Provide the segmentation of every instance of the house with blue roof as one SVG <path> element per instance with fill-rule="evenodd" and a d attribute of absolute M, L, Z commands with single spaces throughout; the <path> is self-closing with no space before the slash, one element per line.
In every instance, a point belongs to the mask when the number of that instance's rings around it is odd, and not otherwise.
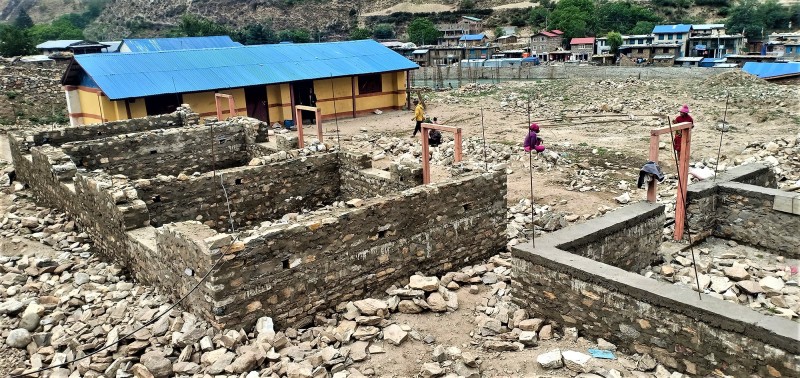
<path fill-rule="evenodd" d="M 443 23 L 436 26 L 437 29 L 442 35 L 437 39 L 436 44 L 450 46 L 459 44 L 459 40 L 463 35 L 478 34 L 483 31 L 483 20 L 479 18 L 468 16 L 462 16 L 456 23 Z M 425 41 L 425 44 L 432 45 L 435 41 Z"/>
<path fill-rule="evenodd" d="M 768 81 L 784 83 L 800 83 L 800 62 L 779 63 L 759 62 L 745 62 L 742 68 L 742 71 L 759 77 Z"/>
<path fill-rule="evenodd" d="M 138 52 L 170 51 L 175 50 L 200 49 L 214 48 L 237 47 L 242 46 L 242 44 L 234 41 L 228 36 L 204 36 L 202 37 L 155 38 L 145 39 L 124 39 L 118 47 L 118 51 L 123 53 Z"/>
<path fill-rule="evenodd" d="M 488 42 L 488 38 L 483 32 L 478 34 L 468 34 L 464 35 L 459 38 L 459 44 L 469 47 L 474 46 L 486 45 Z"/>
<path fill-rule="evenodd" d="M 675 58 L 684 56 L 692 27 L 692 25 L 686 24 L 675 24 L 673 25 L 656 25 L 651 33 L 654 35 L 653 42 L 654 46 L 663 44 L 668 45 L 678 45 L 678 47 Z M 670 53 L 661 53 L 662 57 Z"/>
<path fill-rule="evenodd" d="M 173 112 L 180 104 L 186 104 L 203 117 L 216 115 L 215 93 L 233 95 L 236 115 L 244 115 L 272 123 L 294 120 L 295 105 L 311 105 L 313 98 L 321 111 L 323 119 L 364 114 L 380 110 L 398 109 L 408 105 L 408 71 L 419 68 L 417 64 L 373 40 L 296 44 L 282 44 L 107 54 L 76 55 L 63 74 L 61 82 L 66 92 L 70 124 L 78 125 L 136 118 Z M 225 109 L 223 119 L 232 115 Z"/>

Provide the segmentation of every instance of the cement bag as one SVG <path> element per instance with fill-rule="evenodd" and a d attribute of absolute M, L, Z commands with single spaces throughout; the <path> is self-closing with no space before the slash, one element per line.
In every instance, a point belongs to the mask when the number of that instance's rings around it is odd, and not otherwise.
<path fill-rule="evenodd" d="M 713 178 L 715 174 L 714 170 L 713 170 L 709 168 L 695 168 L 693 167 L 689 169 L 689 174 L 696 178 L 697 179 L 702 181 L 711 178 Z"/>

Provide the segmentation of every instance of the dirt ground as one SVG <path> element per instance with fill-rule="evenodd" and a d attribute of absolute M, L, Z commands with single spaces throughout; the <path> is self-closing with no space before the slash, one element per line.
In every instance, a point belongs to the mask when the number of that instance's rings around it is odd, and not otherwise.
<path fill-rule="evenodd" d="M 508 201 L 514 203 L 531 195 L 528 159 L 521 147 L 528 121 L 527 100 L 531 105 L 530 118 L 540 124 L 545 145 L 572 163 L 557 165 L 554 169 L 545 170 L 541 161 L 534 160 L 534 195 L 536 202 L 559 206 L 559 210 L 580 214 L 594 211 L 598 206 L 614 205 L 615 190 L 578 192 L 565 188 L 575 176 L 575 165 L 612 171 L 605 179 L 610 187 L 620 180 L 627 180 L 634 189 L 640 167 L 647 161 L 650 133 L 653 128 L 667 126 L 667 117 L 674 119 L 680 106 L 688 103 L 696 126 L 692 133 L 691 162 L 716 159 L 721 135 L 717 128 L 724 118 L 731 129 L 722 136 L 721 161 L 728 161 L 739 155 L 748 144 L 770 141 L 780 137 L 794 137 L 800 129 L 800 86 L 779 86 L 737 72 L 717 77 L 668 81 L 657 79 L 621 79 L 616 81 L 550 80 L 482 85 L 478 88 L 453 89 L 440 92 L 423 92 L 427 116 L 438 117 L 440 123 L 463 128 L 464 138 L 482 138 L 482 118 L 487 142 L 521 146 L 509 162 Z M 325 134 L 336 144 L 336 129 L 338 125 L 343 148 L 353 147 L 352 136 L 363 132 L 408 138 L 413 130 L 412 111 L 401 110 L 324 122 Z M 666 174 L 676 172 L 670 149 L 662 149 L 660 163 Z M 631 192 L 633 202 L 644 196 L 644 191 Z M 665 134 L 660 140 L 668 147 L 671 139 Z"/>

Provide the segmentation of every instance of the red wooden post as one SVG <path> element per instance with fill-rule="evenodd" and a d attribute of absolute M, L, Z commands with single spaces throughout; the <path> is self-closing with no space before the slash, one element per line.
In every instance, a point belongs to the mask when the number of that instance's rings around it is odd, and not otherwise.
<path fill-rule="evenodd" d="M 429 149 L 429 145 L 427 135 L 429 131 L 425 123 L 421 128 L 421 132 L 420 136 L 422 144 L 422 154 L 423 176 L 423 185 L 430 183 L 430 166 Z"/>
<path fill-rule="evenodd" d="M 649 160 L 658 163 L 659 147 L 659 135 L 651 135 L 650 141 Z M 647 202 L 655 203 L 657 199 L 657 180 L 651 180 L 648 185 L 647 194 Z"/>
<path fill-rule="evenodd" d="M 315 117 L 319 142 L 322 143 L 323 139 L 323 130 L 322 125 L 321 110 L 318 106 L 315 110 Z"/>
<path fill-rule="evenodd" d="M 217 120 L 222 122 L 222 114 L 223 116 L 220 100 L 222 98 L 228 98 L 228 104 L 229 112 L 230 116 L 236 116 L 235 105 L 234 100 L 232 95 L 217 93 L 215 93 L 215 103 L 217 115 Z"/>
<path fill-rule="evenodd" d="M 295 111 L 296 126 L 298 131 L 298 148 L 303 148 L 304 146 L 304 139 L 303 130 L 302 117 L 301 110 L 296 108 Z"/>
<path fill-rule="evenodd" d="M 454 161 L 457 162 L 461 162 L 462 158 L 462 132 L 460 128 L 459 128 L 455 131 L 454 142 L 455 146 L 454 147 Z"/>
<path fill-rule="evenodd" d="M 688 177 L 691 135 L 691 127 L 682 131 L 681 146 L 681 150 L 679 158 L 679 168 L 678 166 L 679 182 L 678 193 L 675 212 L 675 219 L 674 240 L 682 240 L 685 227 L 686 216 L 685 212 L 686 208 L 686 201 L 688 182 Z"/>

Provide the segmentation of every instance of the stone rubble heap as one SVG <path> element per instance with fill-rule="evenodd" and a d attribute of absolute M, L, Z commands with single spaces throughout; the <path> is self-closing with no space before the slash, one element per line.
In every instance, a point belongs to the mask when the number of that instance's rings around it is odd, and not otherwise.
<path fill-rule="evenodd" d="M 749 164 L 757 162 L 761 162 L 766 164 L 772 168 L 779 180 L 779 187 L 800 187 L 800 132 L 793 138 L 789 137 L 781 138 L 764 143 L 754 143 L 747 146 L 739 156 L 733 158 L 732 161 L 721 162 L 719 169 L 723 170 L 727 167 Z M 713 157 L 709 163 L 713 166 L 714 161 Z"/>
<path fill-rule="evenodd" d="M 725 241 L 718 239 L 712 239 L 703 247 L 695 249 L 695 258 L 697 265 L 698 279 L 696 279 L 690 249 L 663 256 L 666 263 L 642 271 L 645 276 L 682 286 L 688 286 L 697 292 L 698 280 L 700 288 L 704 293 L 717 298 L 744 305 L 763 313 L 800 321 L 800 293 L 798 269 L 798 262 L 741 245 L 733 241 Z"/>
<path fill-rule="evenodd" d="M 28 200 L 27 195 L 21 184 L 15 182 L 13 189 L 17 194 L 11 194 L 12 203 L 7 209 L 0 223 L 0 237 L 12 238 L 12 242 L 18 244 L 21 238 L 38 241 L 55 249 L 88 257 L 92 245 L 87 234 L 79 231 L 74 222 L 64 213 L 60 211 L 36 206 L 33 202 Z"/>

